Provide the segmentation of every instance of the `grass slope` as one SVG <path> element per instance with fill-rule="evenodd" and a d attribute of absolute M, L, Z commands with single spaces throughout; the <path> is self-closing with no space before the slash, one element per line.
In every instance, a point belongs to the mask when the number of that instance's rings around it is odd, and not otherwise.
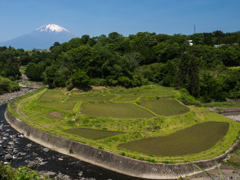
<path fill-rule="evenodd" d="M 148 100 L 145 100 L 140 103 L 140 105 L 148 109 L 149 109 L 155 113 L 161 115 L 165 116 L 169 116 L 186 113 L 190 111 L 191 110 L 187 107 L 181 104 L 177 101 L 173 99 L 160 99 L 158 100 L 152 99 Z"/>
<path fill-rule="evenodd" d="M 100 104 L 83 104 L 82 107 L 82 113 L 88 116 L 100 117 L 104 117 L 123 118 L 150 118 L 154 116 L 154 115 L 147 111 L 138 107 L 133 104 L 124 103 L 122 104 L 106 103 L 102 103 Z"/>
<path fill-rule="evenodd" d="M 76 128 L 72 129 L 64 130 L 64 132 L 65 132 L 76 135 L 81 136 L 88 139 L 97 140 L 102 139 L 113 136 L 120 134 L 122 134 L 122 132 L 109 131 L 99 130 L 91 129 L 79 128 Z"/>
<path fill-rule="evenodd" d="M 229 127 L 229 123 L 217 122 L 208 122 L 204 123 L 201 123 L 185 129 L 170 135 L 161 137 L 157 137 L 147 138 L 119 145 L 118 147 L 120 147 L 146 154 L 158 155 L 171 156 L 180 156 L 190 154 L 195 154 L 207 150 L 213 146 L 226 135 Z"/>

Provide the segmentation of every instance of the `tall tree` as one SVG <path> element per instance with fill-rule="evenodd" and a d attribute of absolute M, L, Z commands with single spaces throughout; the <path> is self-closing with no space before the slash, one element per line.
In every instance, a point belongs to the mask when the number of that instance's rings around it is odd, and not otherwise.
<path fill-rule="evenodd" d="M 187 88 L 189 92 L 191 95 L 196 97 L 198 96 L 200 83 L 199 76 L 199 64 L 198 60 L 194 55 L 190 55 L 189 68 L 189 72 L 188 70 L 189 74 L 188 79 L 189 80 L 188 84 L 188 88 Z"/>

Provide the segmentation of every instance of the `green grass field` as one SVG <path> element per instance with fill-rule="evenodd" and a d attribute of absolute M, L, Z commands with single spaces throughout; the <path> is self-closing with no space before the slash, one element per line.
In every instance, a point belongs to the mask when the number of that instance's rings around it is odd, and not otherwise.
<path fill-rule="evenodd" d="M 204 123 L 201 123 L 172 134 L 167 136 L 161 137 L 157 137 L 147 138 L 119 145 L 118 147 L 125 148 L 134 151 L 146 154 L 156 155 L 173 156 L 180 156 L 190 154 L 194 154 L 202 152 L 207 150 L 213 146 L 226 135 L 229 127 L 229 123 L 217 122 L 208 122 Z"/>
<path fill-rule="evenodd" d="M 189 112 L 190 110 L 189 108 L 181 104 L 176 100 L 172 99 L 160 99 L 158 100 L 152 99 L 150 100 L 144 100 L 139 104 L 142 106 L 148 109 L 149 109 L 155 113 L 161 115 L 166 116 L 170 116 L 185 113 Z"/>
<path fill-rule="evenodd" d="M 113 136 L 120 134 L 122 134 L 122 132 L 109 131 L 101 130 L 90 129 L 80 128 L 76 128 L 72 129 L 64 130 L 64 132 L 65 132 L 76 135 L 81 136 L 88 139 L 97 140 L 102 139 Z"/>
<path fill-rule="evenodd" d="M 99 101 L 110 100 L 116 97 L 117 96 L 111 95 L 107 96 L 81 96 L 71 97 L 67 100 L 70 101 Z"/>
<path fill-rule="evenodd" d="M 49 114 L 41 114 L 39 115 L 49 119 L 58 119 L 59 117 Z"/>
<path fill-rule="evenodd" d="M 105 103 L 107 104 L 104 103 L 100 104 L 83 104 L 82 107 L 82 113 L 88 116 L 100 117 L 104 117 L 123 118 L 150 118 L 154 116 L 154 115 L 147 111 L 138 107 L 133 104 L 123 103 L 123 104 Z"/>
<path fill-rule="evenodd" d="M 76 104 L 76 102 L 46 102 L 48 103 L 42 102 L 37 102 L 37 104 L 45 106 L 55 107 L 56 108 L 70 111 L 73 110 L 73 109 Z"/>
<path fill-rule="evenodd" d="M 78 91 L 77 93 L 72 92 L 61 92 L 62 89 L 39 89 L 9 103 L 8 108 L 13 115 L 32 126 L 56 135 L 89 145 L 98 148 L 118 154 L 125 154 L 126 157 L 148 161 L 163 162 L 175 163 L 200 160 L 212 158 L 220 155 L 227 151 L 236 141 L 240 134 L 240 124 L 225 117 L 208 110 L 204 107 L 186 106 L 175 99 L 181 99 L 181 93 L 173 88 L 154 85 L 150 85 L 135 88 L 107 87 L 103 90 Z M 51 110 L 65 115 L 60 118 L 56 118 L 49 114 Z M 11 107 L 14 102 L 17 108 Z M 130 148 L 121 147 L 126 145 Z"/>
<path fill-rule="evenodd" d="M 125 95 L 121 96 L 118 100 L 117 98 L 117 101 L 132 101 L 136 100 L 139 96 L 135 95 Z"/>
<path fill-rule="evenodd" d="M 39 99 L 41 101 L 53 101 L 61 99 L 62 97 L 61 93 L 57 90 L 49 90 L 43 94 Z"/>

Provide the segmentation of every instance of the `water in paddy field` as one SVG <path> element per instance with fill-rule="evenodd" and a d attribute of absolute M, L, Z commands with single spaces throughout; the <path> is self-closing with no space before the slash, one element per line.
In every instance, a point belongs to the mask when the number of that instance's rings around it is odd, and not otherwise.
<path fill-rule="evenodd" d="M 38 168 L 38 171 L 50 171 L 55 172 L 57 176 L 60 172 L 62 174 L 69 175 L 73 179 L 85 179 L 108 180 L 140 180 L 139 178 L 135 178 L 127 176 L 105 169 L 85 162 L 59 153 L 51 150 L 47 153 L 43 151 L 44 147 L 24 137 L 19 137 L 18 132 L 9 125 L 6 121 L 4 117 L 4 113 L 7 107 L 7 105 L 0 106 L 0 161 L 4 162 L 4 158 L 5 154 L 8 154 L 8 146 L 13 146 L 12 150 L 16 150 L 19 152 L 14 154 L 14 158 L 10 165 L 13 167 L 17 167 L 21 165 L 26 166 L 28 165 L 29 161 L 33 161 L 37 158 L 42 160 L 42 162 L 48 162 L 44 165 L 40 165 Z M 28 143 L 33 145 L 31 147 L 27 147 Z M 16 134 L 16 138 L 12 137 Z M 54 177 L 53 175 L 49 177 Z M 61 158 L 62 160 L 57 159 Z"/>

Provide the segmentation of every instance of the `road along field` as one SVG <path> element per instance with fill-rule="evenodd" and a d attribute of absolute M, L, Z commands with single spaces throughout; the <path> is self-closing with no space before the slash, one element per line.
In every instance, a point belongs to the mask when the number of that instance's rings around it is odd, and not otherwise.
<path fill-rule="evenodd" d="M 8 107 L 12 114 L 23 121 L 35 127 L 53 134 L 86 144 L 132 158 L 137 159 L 154 162 L 165 162 L 174 163 L 201 160 L 218 156 L 227 151 L 236 141 L 239 136 L 240 124 L 220 115 L 210 111 L 203 107 L 187 106 L 180 102 L 181 94 L 172 88 L 159 86 L 141 86 L 143 87 L 126 89 L 118 87 L 102 90 L 79 93 L 70 92 L 65 94 L 61 89 L 47 90 L 39 90 L 38 94 L 30 94 L 10 103 Z M 56 118 L 49 113 L 53 111 L 64 115 Z M 18 112 L 21 112 L 19 116 Z"/>

